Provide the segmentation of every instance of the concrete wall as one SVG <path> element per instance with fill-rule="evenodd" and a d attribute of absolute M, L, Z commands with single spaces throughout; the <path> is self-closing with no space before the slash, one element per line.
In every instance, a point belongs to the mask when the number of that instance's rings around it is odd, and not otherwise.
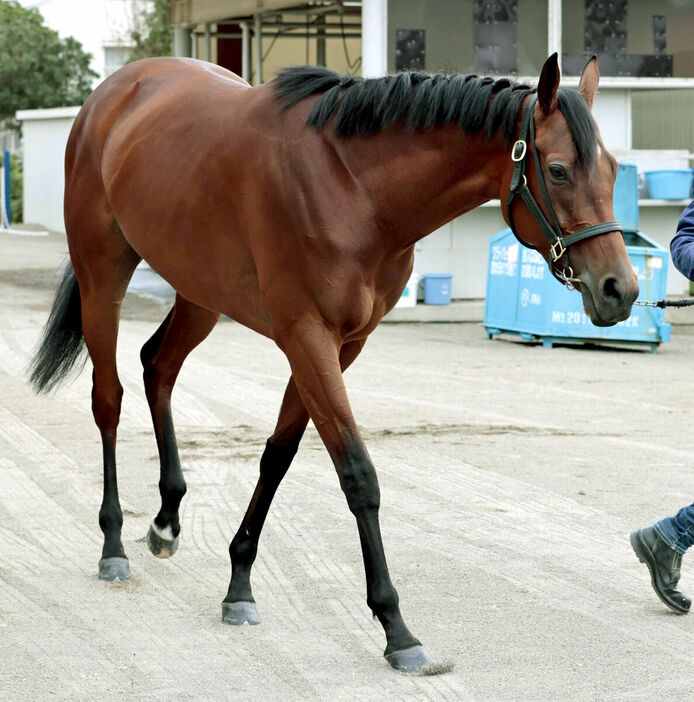
<path fill-rule="evenodd" d="M 63 215 L 64 161 L 65 148 L 71 127 L 80 107 L 68 107 L 51 109 L 19 111 L 16 116 L 22 122 L 24 163 L 23 192 L 24 222 L 39 224 L 56 231 L 65 231 Z"/>
<path fill-rule="evenodd" d="M 633 144 L 636 149 L 685 149 L 694 152 L 694 93 L 694 89 L 655 89 L 653 90 L 634 91 L 632 95 L 633 110 Z"/>
<path fill-rule="evenodd" d="M 415 272 L 421 275 L 429 273 L 447 273 L 453 275 L 451 292 L 454 299 L 467 299 L 484 298 L 486 290 L 486 275 L 490 237 L 496 234 L 506 227 L 499 205 L 492 205 L 478 208 L 454 220 L 422 240 L 415 246 Z"/>

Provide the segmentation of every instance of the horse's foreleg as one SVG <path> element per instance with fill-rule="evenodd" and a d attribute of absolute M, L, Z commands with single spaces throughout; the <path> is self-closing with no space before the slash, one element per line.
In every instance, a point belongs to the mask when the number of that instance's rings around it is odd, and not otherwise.
<path fill-rule="evenodd" d="M 178 509 L 187 488 L 180 464 L 171 410 L 171 395 L 176 379 L 185 359 L 192 350 L 207 337 L 218 321 L 219 315 L 191 303 L 177 295 L 174 307 L 159 328 L 141 350 L 145 390 L 151 413 L 160 457 L 160 482 L 161 508 L 151 523 L 147 538 L 148 546 L 156 557 L 169 557 L 174 554 L 178 546 L 180 527 Z"/>
<path fill-rule="evenodd" d="M 431 663 L 431 659 L 407 627 L 400 612 L 398 595 L 390 579 L 379 526 L 380 491 L 374 467 L 368 455 L 352 414 L 342 377 L 338 352 L 339 340 L 327 329 L 317 324 L 297 331 L 281 344 L 288 357 L 297 386 L 305 405 L 331 456 L 350 510 L 356 518 L 364 561 L 367 589 L 367 604 L 383 626 L 387 642 L 384 654 L 391 667 L 404 672 L 423 672 Z"/>

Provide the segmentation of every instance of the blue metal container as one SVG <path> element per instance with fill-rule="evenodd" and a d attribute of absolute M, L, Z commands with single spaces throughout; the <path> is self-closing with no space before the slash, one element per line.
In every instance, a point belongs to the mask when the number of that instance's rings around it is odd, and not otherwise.
<path fill-rule="evenodd" d="M 451 287 L 452 275 L 448 274 L 425 274 L 423 277 L 424 303 L 430 305 L 448 305 L 451 301 Z"/>
<path fill-rule="evenodd" d="M 487 328 L 488 338 L 500 333 L 515 333 L 528 340 L 541 340 L 544 346 L 551 348 L 554 342 L 574 342 L 646 344 L 655 352 L 659 344 L 670 340 L 670 325 L 664 321 L 664 309 L 636 306 L 628 319 L 610 327 L 597 327 L 592 324 L 583 309 L 582 298 L 579 292 L 568 290 L 552 276 L 545 261 L 540 254 L 519 244 L 508 227 L 492 238 L 490 243 L 486 299 L 483 325 Z M 652 300 L 664 299 L 666 295 L 668 252 L 653 240 L 640 232 L 625 232 L 624 237 L 628 255 L 637 274 L 640 290 L 639 299 Z"/>
<path fill-rule="evenodd" d="M 638 232 L 639 228 L 638 187 L 638 175 L 636 165 L 625 163 L 619 163 L 617 175 L 614 187 L 613 202 L 615 217 L 622 225 L 625 231 Z"/>

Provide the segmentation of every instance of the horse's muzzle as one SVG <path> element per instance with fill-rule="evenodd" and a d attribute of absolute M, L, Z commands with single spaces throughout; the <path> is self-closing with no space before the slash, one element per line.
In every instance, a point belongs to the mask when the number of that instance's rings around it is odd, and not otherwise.
<path fill-rule="evenodd" d="M 630 270 L 626 275 L 619 275 L 611 273 L 604 276 L 596 283 L 590 284 L 594 281 L 582 281 L 581 290 L 585 310 L 594 325 L 602 327 L 611 326 L 626 319 L 630 316 L 633 304 L 639 293 L 638 281 L 634 272 Z"/>

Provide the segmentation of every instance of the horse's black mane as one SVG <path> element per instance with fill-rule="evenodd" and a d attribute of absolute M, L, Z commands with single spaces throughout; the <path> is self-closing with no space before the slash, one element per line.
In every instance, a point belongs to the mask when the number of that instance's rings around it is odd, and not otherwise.
<path fill-rule="evenodd" d="M 311 95 L 322 94 L 307 116 L 306 123 L 321 130 L 336 113 L 335 128 L 339 136 L 367 135 L 401 122 L 413 131 L 420 129 L 428 130 L 438 125 L 458 125 L 464 132 L 478 132 L 484 128 L 489 137 L 498 130 L 512 143 L 524 98 L 536 89 L 508 78 L 496 78 L 459 74 L 448 75 L 419 72 L 403 72 L 375 79 L 339 74 L 323 67 L 296 66 L 282 69 L 274 80 L 275 91 L 286 108 Z M 576 92 L 559 89 L 558 94 L 559 108 L 567 121 L 580 163 L 591 164 L 595 154 L 597 137 L 594 121 L 586 104 Z"/>

